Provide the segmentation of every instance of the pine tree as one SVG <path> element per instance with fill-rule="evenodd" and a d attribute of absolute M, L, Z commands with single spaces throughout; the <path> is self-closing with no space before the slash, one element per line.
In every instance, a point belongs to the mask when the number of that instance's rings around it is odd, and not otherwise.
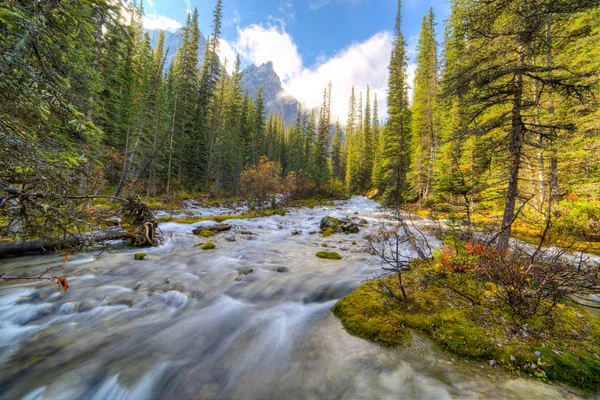
<path fill-rule="evenodd" d="M 342 137 L 341 126 L 338 118 L 335 127 L 335 131 L 333 139 L 332 148 L 331 165 L 332 163 L 332 174 L 333 178 L 342 181 L 345 177 L 343 173 L 342 156 Z"/>
<path fill-rule="evenodd" d="M 373 171 L 374 157 L 374 139 L 372 129 L 371 113 L 370 94 L 370 89 L 367 85 L 366 100 L 363 127 L 363 148 L 364 148 L 362 156 L 362 176 L 361 185 L 363 190 L 367 190 L 371 188 L 371 180 Z"/>
<path fill-rule="evenodd" d="M 517 209 L 517 200 L 520 194 L 519 176 L 523 169 L 523 161 L 529 143 L 534 142 L 536 133 L 542 131 L 549 135 L 571 127 L 558 122 L 549 121 L 538 124 L 535 120 L 536 111 L 542 99 L 535 103 L 528 100 L 534 97 L 530 92 L 536 83 L 550 86 L 552 94 L 567 99 L 574 97 L 583 100 L 590 91 L 580 74 L 564 74 L 565 66 L 556 64 L 541 67 L 532 62 L 549 44 L 546 37 L 546 26 L 558 22 L 568 15 L 596 7 L 598 1 L 588 0 L 577 1 L 561 0 L 544 3 L 542 7 L 538 2 L 510 0 L 499 3 L 470 3 L 468 7 L 458 8 L 459 16 L 468 28 L 469 45 L 478 50 L 469 52 L 463 68 L 458 69 L 449 81 L 447 94 L 457 94 L 463 92 L 465 87 L 470 89 L 467 95 L 469 104 L 475 105 L 470 118 L 475 120 L 482 115 L 474 133 L 494 133 L 504 129 L 509 133 L 501 142 L 506 150 L 505 171 L 507 180 L 503 218 L 497 244 L 499 249 L 507 249 L 513 223 L 524 203 Z"/>
<path fill-rule="evenodd" d="M 410 114 L 408 100 L 406 45 L 401 30 L 401 1 L 399 0 L 396 21 L 393 48 L 389 68 L 390 74 L 388 84 L 388 113 L 389 117 L 387 126 L 385 130 L 385 146 L 383 156 L 383 166 L 384 174 L 383 183 L 386 188 L 384 199 L 385 204 L 398 208 L 408 199 L 409 191 L 406 178 L 410 168 L 410 145 L 411 141 L 410 122 Z"/>
<path fill-rule="evenodd" d="M 439 141 L 437 107 L 437 44 L 435 38 L 433 9 L 430 8 L 428 16 L 423 17 L 421 28 L 421 32 L 418 43 L 417 67 L 414 84 L 414 95 L 412 107 L 412 127 L 413 143 L 412 147 L 413 163 L 413 170 L 411 174 L 412 185 L 420 200 L 426 200 L 431 195 L 434 178 L 434 171 L 435 157 Z"/>
<path fill-rule="evenodd" d="M 328 163 L 329 155 L 329 151 L 330 135 L 329 131 L 330 125 L 328 118 L 330 114 L 329 110 L 327 88 L 325 88 L 323 94 L 323 103 L 320 112 L 318 131 L 315 156 L 315 175 L 316 181 L 320 184 L 327 182 L 329 179 L 330 175 Z"/>

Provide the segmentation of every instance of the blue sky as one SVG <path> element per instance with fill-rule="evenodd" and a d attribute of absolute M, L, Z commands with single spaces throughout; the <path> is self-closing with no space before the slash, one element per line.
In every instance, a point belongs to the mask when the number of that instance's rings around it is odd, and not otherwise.
<path fill-rule="evenodd" d="M 222 58 L 227 57 L 230 62 L 236 53 L 240 53 L 244 65 L 273 61 L 275 70 L 282 79 L 285 90 L 311 107 L 319 105 L 323 87 L 331 80 L 333 84 L 333 103 L 334 114 L 344 117 L 351 88 L 354 83 L 357 92 L 365 91 L 368 84 L 378 94 L 381 109 L 385 108 L 385 89 L 387 85 L 387 73 L 397 2 L 396 0 L 223 0 Z M 212 16 L 215 0 L 145 0 L 146 26 L 173 29 L 185 22 L 186 11 L 198 8 L 200 29 L 206 37 L 211 32 Z M 438 36 L 441 42 L 444 20 L 449 14 L 448 0 L 404 0 L 402 6 L 403 24 L 402 29 L 409 47 L 410 73 L 414 72 L 414 56 L 422 18 L 432 6 L 436 15 Z"/>

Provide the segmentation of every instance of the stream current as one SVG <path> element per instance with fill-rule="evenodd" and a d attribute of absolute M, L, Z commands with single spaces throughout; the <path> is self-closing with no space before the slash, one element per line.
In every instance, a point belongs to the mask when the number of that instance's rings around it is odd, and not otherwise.
<path fill-rule="evenodd" d="M 286 399 L 387 399 L 514 398 L 539 399 L 574 397 L 573 393 L 528 379 L 517 378 L 483 362 L 462 362 L 437 349 L 426 339 L 415 335 L 410 347 L 392 350 L 347 334 L 331 310 L 336 301 L 379 272 L 378 262 L 365 252 L 364 234 L 386 218 L 374 202 L 358 196 L 331 206 L 292 210 L 288 215 L 254 219 L 225 221 L 234 227 L 212 238 L 217 250 L 204 251 L 194 246 L 202 239 L 192 234 L 194 227 L 215 224 L 209 221 L 189 225 L 168 222 L 160 225 L 167 238 L 165 245 L 147 250 L 145 261 L 133 261 L 134 249 L 73 255 L 64 267 L 49 274 L 69 276 L 70 289 L 65 293 L 49 282 L 1 283 L 0 293 L 0 398 L 13 399 Z M 1 260 L 1 271 L 7 275 L 36 274 L 50 265 L 60 265 L 64 254 L 27 256 Z M 324 239 L 317 233 L 322 216 L 367 218 L 370 227 L 357 235 L 336 234 Z M 314 256 L 320 250 L 338 251 L 344 260 L 322 260 Z M 196 214 L 223 213 L 224 209 L 195 209 Z M 253 273 L 239 274 L 240 268 L 251 268 Z"/>

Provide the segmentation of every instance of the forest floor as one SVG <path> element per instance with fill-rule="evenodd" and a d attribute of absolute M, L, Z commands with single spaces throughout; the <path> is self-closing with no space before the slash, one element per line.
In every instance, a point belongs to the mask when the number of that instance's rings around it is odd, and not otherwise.
<path fill-rule="evenodd" d="M 582 252 L 596 255 L 600 255 L 600 241 L 595 241 L 583 240 L 571 234 L 554 235 L 551 231 L 547 238 L 549 245 L 562 248 L 567 248 L 573 252 Z M 543 233 L 544 227 L 526 223 L 517 219 L 512 226 L 511 236 L 516 239 L 529 244 L 538 245 L 541 239 Z M 499 226 L 502 216 L 501 212 L 495 213 L 491 212 L 487 214 L 475 213 L 471 216 L 473 225 L 476 230 L 484 230 L 491 226 Z M 447 221 L 450 217 L 450 213 L 446 212 L 434 211 L 428 208 L 420 208 L 415 205 L 416 214 L 422 218 L 429 219 L 437 223 L 439 221 Z"/>

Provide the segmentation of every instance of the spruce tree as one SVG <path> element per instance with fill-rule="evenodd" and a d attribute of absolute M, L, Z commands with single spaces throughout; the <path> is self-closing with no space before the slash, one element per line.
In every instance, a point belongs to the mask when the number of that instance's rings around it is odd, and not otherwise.
<path fill-rule="evenodd" d="M 439 142 L 437 106 L 437 44 L 435 38 L 433 9 L 430 8 L 428 15 L 423 17 L 417 51 L 417 66 L 414 84 L 414 94 L 412 108 L 412 128 L 413 142 L 412 149 L 413 169 L 411 175 L 411 183 L 420 200 L 426 200 L 431 195 L 434 178 L 434 169 L 435 157 Z"/>
<path fill-rule="evenodd" d="M 401 29 L 401 1 L 399 0 L 395 26 L 393 46 L 389 68 L 388 95 L 388 123 L 384 133 L 385 137 L 385 146 L 383 156 L 383 169 L 384 173 L 383 184 L 386 189 L 384 196 L 385 204 L 398 208 L 409 198 L 409 188 L 407 182 L 407 176 L 410 165 L 410 145 L 411 141 L 410 122 L 410 114 L 408 98 L 407 69 L 406 44 Z"/>

